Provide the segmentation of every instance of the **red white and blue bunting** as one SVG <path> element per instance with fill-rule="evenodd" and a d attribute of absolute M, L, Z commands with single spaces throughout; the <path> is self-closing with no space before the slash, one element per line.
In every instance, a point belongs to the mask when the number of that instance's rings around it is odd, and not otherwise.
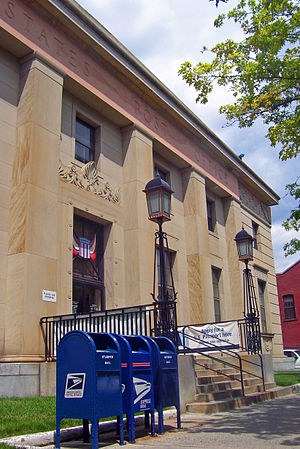
<path fill-rule="evenodd" d="M 77 238 L 77 237 L 74 233 L 73 236 L 73 255 L 81 257 L 87 259 L 95 260 L 96 258 L 96 234 L 95 234 L 93 239 L 91 242 L 89 239 L 82 237 Z"/>

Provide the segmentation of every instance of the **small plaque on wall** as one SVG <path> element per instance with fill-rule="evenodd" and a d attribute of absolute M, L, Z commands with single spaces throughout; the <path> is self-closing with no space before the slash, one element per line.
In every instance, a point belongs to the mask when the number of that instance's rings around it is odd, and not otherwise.
<path fill-rule="evenodd" d="M 56 302 L 56 292 L 54 291 L 42 290 L 42 299 L 43 301 L 52 302 Z"/>

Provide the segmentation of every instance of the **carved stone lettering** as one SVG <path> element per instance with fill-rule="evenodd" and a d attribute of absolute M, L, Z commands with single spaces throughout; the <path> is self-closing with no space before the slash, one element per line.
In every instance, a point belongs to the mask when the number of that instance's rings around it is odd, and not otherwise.
<path fill-rule="evenodd" d="M 44 29 L 42 29 L 39 36 L 39 41 L 42 43 L 43 40 L 44 42 L 48 48 L 49 46 L 49 45 L 47 37 L 46 30 Z"/>
<path fill-rule="evenodd" d="M 134 100 L 134 113 L 136 114 L 140 114 L 140 104 L 135 98 Z"/>
<path fill-rule="evenodd" d="M 61 41 L 56 37 L 55 36 L 53 37 L 55 44 L 55 52 L 57 56 L 59 56 L 63 54 L 63 45 L 62 41 Z"/>
<path fill-rule="evenodd" d="M 98 170 L 94 161 L 89 162 L 83 166 L 79 167 L 74 164 L 64 165 L 60 160 L 59 171 L 59 175 L 64 181 L 91 192 L 107 200 L 117 204 L 120 203 L 120 193 L 119 189 L 114 190 L 110 187 L 109 183 L 104 181 Z"/>
<path fill-rule="evenodd" d="M 147 123 L 150 123 L 152 120 L 151 114 L 149 110 L 147 109 L 145 109 L 144 113 L 144 117 Z"/>
<path fill-rule="evenodd" d="M 7 4 L 7 8 L 6 6 L 5 12 L 6 16 L 11 19 L 14 18 L 15 14 L 14 11 L 15 5 L 13 1 L 8 1 Z"/>
<path fill-rule="evenodd" d="M 24 25 L 24 30 L 26 33 L 30 33 L 31 23 L 32 25 L 32 19 L 33 21 L 32 17 L 25 12 L 23 12 L 24 18 L 25 18 Z"/>
<path fill-rule="evenodd" d="M 90 67 L 88 63 L 86 62 L 83 63 L 83 69 L 84 73 L 88 78 L 90 71 Z"/>
<path fill-rule="evenodd" d="M 165 115 L 153 107 L 122 81 L 110 70 L 103 64 L 99 64 L 86 50 L 86 45 L 73 38 L 57 17 L 54 21 L 46 19 L 30 7 L 33 1 L 9 0 L 0 0 L 0 17 L 32 41 L 32 50 L 42 50 L 56 59 L 71 76 L 75 75 L 88 82 L 97 91 L 100 98 L 108 98 L 116 109 L 121 109 L 122 113 L 127 112 L 130 117 L 134 117 L 136 121 L 141 123 L 148 130 L 155 133 L 157 137 L 174 147 L 183 157 L 192 160 L 206 171 L 208 177 L 210 176 L 224 184 L 237 196 L 238 192 L 238 185 L 237 178 L 228 169 L 223 167 L 221 163 L 215 161 L 199 146 L 199 142 L 187 136 L 173 121 L 166 119 Z"/>
<path fill-rule="evenodd" d="M 72 50 L 70 50 L 69 53 L 69 60 L 70 64 L 74 67 L 77 67 L 77 57 L 76 53 Z"/>
<path fill-rule="evenodd" d="M 160 123 L 160 128 L 162 132 L 162 135 L 166 138 L 168 133 L 167 132 L 168 128 L 166 124 L 163 122 Z"/>

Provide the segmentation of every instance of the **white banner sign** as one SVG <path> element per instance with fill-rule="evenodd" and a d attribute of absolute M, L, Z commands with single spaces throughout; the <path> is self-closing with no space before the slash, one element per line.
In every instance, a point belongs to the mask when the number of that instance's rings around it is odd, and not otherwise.
<path fill-rule="evenodd" d="M 179 328 L 179 345 L 184 346 L 189 349 L 200 349 L 204 352 L 217 352 L 219 348 L 222 349 L 238 349 L 240 342 L 238 324 L 237 320 L 233 322 L 219 323 L 210 324 L 199 327 L 195 326 L 191 326 Z"/>

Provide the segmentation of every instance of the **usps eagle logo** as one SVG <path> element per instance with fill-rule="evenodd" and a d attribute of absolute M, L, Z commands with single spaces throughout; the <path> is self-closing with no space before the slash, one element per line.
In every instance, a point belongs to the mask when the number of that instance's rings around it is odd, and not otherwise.
<path fill-rule="evenodd" d="M 84 393 L 84 389 L 85 383 L 86 373 L 68 373 L 66 378 L 65 393 L 64 397 L 67 398 L 82 398 Z"/>
<path fill-rule="evenodd" d="M 81 257 L 87 259 L 95 260 L 96 258 L 96 233 L 94 236 L 93 240 L 90 241 L 89 239 L 83 237 L 79 237 L 79 239 L 74 233 L 73 236 L 73 255 Z"/>
<path fill-rule="evenodd" d="M 151 383 L 146 381 L 146 380 L 134 377 L 133 378 L 133 382 L 135 390 L 136 396 L 134 400 L 134 405 L 137 403 L 149 393 L 151 389 Z"/>

